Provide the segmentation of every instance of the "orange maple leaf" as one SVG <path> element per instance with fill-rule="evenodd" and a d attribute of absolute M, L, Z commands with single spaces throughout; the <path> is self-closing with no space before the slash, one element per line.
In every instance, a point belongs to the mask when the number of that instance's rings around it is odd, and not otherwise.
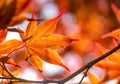
<path fill-rule="evenodd" d="M 21 41 L 14 39 L 10 40 L 8 40 L 0 44 L 0 54 L 8 54 L 13 51 L 17 49 L 23 45 L 24 43 Z"/>
<path fill-rule="evenodd" d="M 58 16 L 52 19 L 47 20 L 43 22 L 41 22 L 37 27 L 36 21 L 31 21 L 28 25 L 25 33 L 20 33 L 21 38 L 22 38 L 25 43 L 26 49 L 26 56 L 30 59 L 32 64 L 33 64 L 33 66 L 39 70 L 42 70 L 42 66 L 41 63 L 42 65 L 41 59 L 49 63 L 61 66 L 68 70 L 69 72 L 69 70 L 63 63 L 60 57 L 57 52 L 51 49 L 58 49 L 68 46 L 74 39 L 69 38 L 63 35 L 56 34 L 52 34 L 53 30 L 54 31 L 56 27 L 56 25 L 60 17 L 63 13 L 63 10 Z M 34 12 L 32 15 L 32 19 L 34 19 Z M 23 30 L 18 29 L 21 31 Z M 37 60 L 37 62 L 34 61 Z"/>
<path fill-rule="evenodd" d="M 101 61 L 95 64 L 95 66 L 97 66 L 103 69 L 105 69 L 109 71 L 107 75 L 108 75 L 109 79 L 112 79 L 119 76 L 120 74 L 118 71 L 120 70 L 120 66 L 119 68 L 120 63 L 120 59 L 119 54 L 120 56 L 120 51 L 116 51 L 118 52 L 115 52 L 109 56 L 104 60 Z M 103 54 L 104 54 L 110 50 L 106 49 L 101 45 L 97 43 L 98 44 L 96 44 L 99 49 L 102 53 Z M 112 74 L 113 73 L 115 74 Z M 119 75 L 118 76 L 118 74 L 119 74 Z"/>
<path fill-rule="evenodd" d="M 16 40 L 17 39 L 7 40 L 7 41 L 3 42 L 0 44 L 0 62 L 3 62 L 3 59 L 5 59 L 6 61 L 4 63 L 10 64 L 19 67 L 10 57 L 8 57 L 8 55 L 19 48 L 21 48 L 22 44 L 25 44 L 22 41 Z M 3 56 L 3 55 L 6 55 L 6 56 Z M 9 58 L 8 60 L 7 58 Z M 7 59 L 7 60 L 6 59 Z M 2 60 L 2 61 L 1 61 Z"/>
<path fill-rule="evenodd" d="M 118 40 L 120 40 L 120 29 L 117 29 L 113 31 L 105 34 L 101 36 L 103 37 L 102 38 L 112 37 Z"/>

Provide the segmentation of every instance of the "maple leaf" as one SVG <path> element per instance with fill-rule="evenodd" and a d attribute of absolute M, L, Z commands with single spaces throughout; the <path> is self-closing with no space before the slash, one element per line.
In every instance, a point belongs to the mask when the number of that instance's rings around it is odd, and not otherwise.
<path fill-rule="evenodd" d="M 17 49 L 23 45 L 25 44 L 21 41 L 14 39 L 10 40 L 8 40 L 0 44 L 0 54 L 8 54 L 13 51 Z"/>
<path fill-rule="evenodd" d="M 55 30 L 56 26 L 57 23 L 60 17 L 63 13 L 63 10 L 58 16 L 52 19 L 47 20 L 43 22 L 41 22 L 37 27 L 36 21 L 31 21 L 28 25 L 25 33 L 20 33 L 20 35 L 24 42 L 25 42 L 26 50 L 27 55 L 25 56 L 32 56 L 32 61 L 31 61 L 33 65 L 34 66 L 39 70 L 41 71 L 42 69 L 42 64 L 41 66 L 42 62 L 38 67 L 37 61 L 36 63 L 34 63 L 35 61 L 33 60 L 41 61 L 42 58 L 42 60 L 43 60 L 49 63 L 61 66 L 68 70 L 69 72 L 69 70 L 63 63 L 60 57 L 57 52 L 51 49 L 59 49 L 67 46 L 73 41 L 75 40 L 70 38 L 69 38 L 65 36 L 57 34 L 53 34 L 51 33 Z M 32 18 L 33 20 L 34 18 L 34 13 L 33 11 Z M 37 56 L 39 56 L 41 59 L 40 60 Z M 23 30 L 18 29 L 21 31 Z M 31 60 L 31 57 L 30 58 Z"/>
<path fill-rule="evenodd" d="M 21 68 L 21 67 L 14 62 L 13 59 L 12 59 L 9 57 L 0 55 L 0 62 L 3 63 L 11 64 L 11 65 Z"/>
<path fill-rule="evenodd" d="M 113 31 L 106 34 L 102 35 L 102 38 L 112 37 L 116 39 L 120 40 L 120 29 L 117 29 Z"/>
<path fill-rule="evenodd" d="M 101 61 L 95 64 L 95 66 L 100 67 L 100 68 L 108 70 L 108 74 L 107 74 L 109 79 L 112 79 L 119 76 L 120 73 L 118 72 L 120 69 L 119 64 L 120 66 L 120 57 L 119 59 L 120 52 L 118 51 L 113 53 L 104 60 Z M 97 43 L 96 42 L 97 47 L 98 47 L 102 54 L 104 54 L 110 50 L 106 49 L 101 45 Z"/>
<path fill-rule="evenodd" d="M 9 54 L 14 51 L 18 49 L 19 47 L 22 48 L 21 46 L 24 44 L 23 42 L 15 39 L 11 39 L 13 40 L 9 40 L 4 42 L 0 44 L 0 62 L 9 64 L 13 65 L 17 67 L 21 67 L 19 66 L 9 57 L 8 56 Z M 1 56 L 4 54 L 5 55 L 6 53 L 7 56 Z"/>
<path fill-rule="evenodd" d="M 89 72 L 88 75 L 89 81 L 90 79 L 91 84 L 99 84 L 101 81 L 98 77 L 93 74 Z M 103 83 L 102 82 L 102 84 L 103 84 Z"/>
<path fill-rule="evenodd" d="M 109 70 L 108 73 L 108 77 L 109 79 L 113 79 L 120 76 L 120 71 L 118 70 Z"/>

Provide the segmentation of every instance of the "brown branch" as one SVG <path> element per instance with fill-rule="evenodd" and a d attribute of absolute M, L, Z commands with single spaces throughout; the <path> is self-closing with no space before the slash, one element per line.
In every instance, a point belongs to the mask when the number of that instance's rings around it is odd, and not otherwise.
<path fill-rule="evenodd" d="M 93 65 L 107 57 L 119 49 L 120 49 L 120 44 L 117 45 L 117 46 L 103 55 L 98 58 L 95 59 L 84 66 L 78 70 L 74 73 L 62 80 L 61 79 L 61 84 L 63 84 L 77 75 L 86 69 L 93 66 Z"/>
<path fill-rule="evenodd" d="M 59 81 L 48 80 L 38 81 L 27 80 L 25 79 L 17 78 L 13 77 L 15 78 L 7 77 L 0 77 L 0 79 L 7 79 L 14 80 L 11 82 L 25 82 L 38 83 L 59 83 Z"/>
<path fill-rule="evenodd" d="M 85 70 L 90 70 L 88 69 L 91 68 L 93 65 L 107 57 L 119 49 L 120 49 L 120 44 L 117 45 L 117 46 L 108 52 L 98 58 L 95 59 L 84 66 L 78 70 L 74 73 L 62 80 L 58 81 L 49 80 L 37 81 L 27 80 L 14 77 L 15 78 L 5 77 L 0 77 L 0 79 L 8 79 L 15 80 L 12 82 L 25 82 L 38 83 L 46 84 L 47 83 L 54 83 L 63 84 L 71 79 Z M 87 72 L 88 71 L 86 71 L 86 72 Z"/>
<path fill-rule="evenodd" d="M 83 80 L 87 75 L 88 71 L 90 68 L 91 67 L 87 68 L 83 75 L 83 76 L 80 81 L 79 84 L 81 84 Z"/>

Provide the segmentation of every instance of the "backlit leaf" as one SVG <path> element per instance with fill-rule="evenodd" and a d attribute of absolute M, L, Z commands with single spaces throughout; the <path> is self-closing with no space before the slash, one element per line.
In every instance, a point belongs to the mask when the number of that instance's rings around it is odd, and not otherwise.
<path fill-rule="evenodd" d="M 120 57 L 119 56 L 120 52 L 115 52 L 113 53 L 109 56 L 106 58 L 110 61 L 114 61 L 112 62 L 120 63 Z M 110 50 L 105 49 L 102 45 L 101 45 L 97 43 L 96 42 L 97 47 L 98 47 L 102 54 L 104 54 Z"/>
<path fill-rule="evenodd" d="M 29 58 L 30 61 L 33 66 L 38 70 L 42 72 L 42 61 L 39 57 L 35 55 L 31 55 Z"/>
<path fill-rule="evenodd" d="M 56 27 L 56 25 L 60 17 L 63 13 L 65 11 L 62 11 L 58 16 L 52 19 L 51 19 L 41 22 L 37 27 L 36 22 L 37 21 L 31 21 L 28 25 L 25 33 L 20 33 L 20 35 L 25 43 L 26 49 L 26 58 L 30 58 L 31 62 L 33 65 L 35 67 L 40 70 L 42 69 L 42 67 L 40 59 L 41 59 L 49 63 L 61 66 L 68 70 L 69 72 L 69 70 L 63 63 L 60 57 L 55 51 L 51 50 L 52 49 L 56 49 L 63 48 L 69 45 L 72 42 L 77 40 L 73 39 L 72 39 L 65 36 L 56 34 L 52 34 L 53 30 L 54 31 Z M 32 19 L 34 19 L 34 12 L 33 10 Z M 21 30 L 19 29 L 19 31 L 23 31 Z M 28 57 L 31 56 L 33 57 Z M 39 57 L 41 58 L 38 58 Z"/>
<path fill-rule="evenodd" d="M 115 70 L 120 70 L 120 67 L 118 67 L 119 65 L 120 64 L 112 61 L 101 61 L 97 63 L 94 65 L 100 67 L 104 69 Z"/>
<path fill-rule="evenodd" d="M 37 55 L 43 60 L 49 63 L 61 66 L 68 70 L 69 72 L 69 70 L 63 63 L 59 55 L 54 51 L 50 49 L 43 49 L 45 48 L 42 49 L 36 46 L 36 48 L 34 45 L 33 47 L 29 47 L 32 52 Z"/>
<path fill-rule="evenodd" d="M 0 45 L 0 54 L 7 54 L 16 49 L 20 47 L 23 43 L 24 42 L 14 39 L 13 40 L 9 40 L 4 42 L 1 44 Z"/>
<path fill-rule="evenodd" d="M 109 79 L 113 79 L 119 76 L 120 75 L 120 71 L 118 70 L 109 70 L 108 73 L 108 77 Z"/>
<path fill-rule="evenodd" d="M 9 76 L 9 75 L 0 65 L 0 75 L 5 76 Z"/>
<path fill-rule="evenodd" d="M 91 83 L 92 84 L 99 84 L 100 83 L 100 79 L 96 76 L 91 73 L 88 73 L 88 77 Z"/>
<path fill-rule="evenodd" d="M 55 29 L 58 21 L 60 17 L 64 12 L 63 10 L 58 16 L 52 19 L 50 19 L 40 23 L 37 28 L 33 34 L 33 36 L 31 37 L 33 37 L 31 41 L 32 42 L 36 42 L 38 38 L 39 39 L 43 37 L 45 37 L 51 34 Z"/>
<path fill-rule="evenodd" d="M 71 39 L 65 36 L 56 34 L 51 34 L 53 35 L 50 35 L 46 37 L 39 39 L 38 39 L 34 42 L 30 44 L 32 45 L 43 46 L 47 48 L 56 49 L 58 49 L 63 48 L 67 46 L 73 41 L 75 40 L 73 39 Z"/>

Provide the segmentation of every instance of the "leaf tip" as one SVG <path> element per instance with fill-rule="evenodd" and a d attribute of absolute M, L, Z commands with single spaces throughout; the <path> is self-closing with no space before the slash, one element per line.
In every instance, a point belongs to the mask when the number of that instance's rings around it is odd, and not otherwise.
<path fill-rule="evenodd" d="M 38 69 L 38 70 L 40 73 L 42 78 L 44 79 L 45 77 L 43 71 Z"/>
<path fill-rule="evenodd" d="M 65 12 L 67 10 L 63 9 L 65 10 L 62 10 L 56 18 L 60 18 Z"/>
<path fill-rule="evenodd" d="M 66 70 L 70 72 L 70 69 L 62 63 L 62 64 L 59 65 L 63 67 L 66 69 Z"/>
<path fill-rule="evenodd" d="M 24 31 L 18 27 L 17 29 L 19 33 L 24 33 Z"/>

